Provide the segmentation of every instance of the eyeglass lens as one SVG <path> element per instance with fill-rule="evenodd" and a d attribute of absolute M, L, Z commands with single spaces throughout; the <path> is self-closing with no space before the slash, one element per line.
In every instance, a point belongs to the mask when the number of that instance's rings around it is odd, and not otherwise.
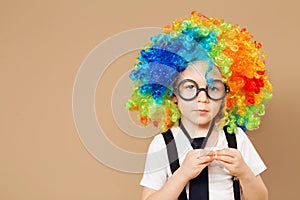
<path fill-rule="evenodd" d="M 220 80 L 212 80 L 214 81 L 210 84 L 205 87 L 207 88 L 199 88 L 198 84 L 194 81 L 190 79 L 185 79 L 179 83 L 178 90 L 179 96 L 186 100 L 191 100 L 195 98 L 202 90 L 205 91 L 208 98 L 215 100 L 219 100 L 224 98 L 226 93 L 226 87 L 224 83 Z"/>

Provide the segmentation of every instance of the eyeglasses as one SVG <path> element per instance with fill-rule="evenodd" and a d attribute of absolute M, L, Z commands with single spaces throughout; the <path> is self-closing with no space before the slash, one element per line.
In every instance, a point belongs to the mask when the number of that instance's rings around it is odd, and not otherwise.
<path fill-rule="evenodd" d="M 206 94 L 209 99 L 215 100 L 219 100 L 223 99 L 226 95 L 226 93 L 230 92 L 230 88 L 224 83 L 220 80 L 213 80 L 211 84 L 207 85 L 206 88 L 199 88 L 198 84 L 193 80 L 189 79 L 183 79 L 185 80 L 181 81 L 176 89 L 178 94 L 183 100 L 190 101 L 196 98 L 201 91 L 205 91 Z"/>

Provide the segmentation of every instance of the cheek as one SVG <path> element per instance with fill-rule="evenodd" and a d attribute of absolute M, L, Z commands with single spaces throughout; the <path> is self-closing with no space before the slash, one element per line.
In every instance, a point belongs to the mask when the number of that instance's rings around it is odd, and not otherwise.
<path fill-rule="evenodd" d="M 182 113 L 183 113 L 192 109 L 193 106 L 191 105 L 193 105 L 192 102 L 188 101 L 179 100 L 178 103 L 178 107 L 181 112 Z"/>
<path fill-rule="evenodd" d="M 215 112 L 213 113 L 218 113 L 221 107 L 221 104 L 223 103 L 219 102 L 212 102 L 210 105 L 211 109 Z"/>

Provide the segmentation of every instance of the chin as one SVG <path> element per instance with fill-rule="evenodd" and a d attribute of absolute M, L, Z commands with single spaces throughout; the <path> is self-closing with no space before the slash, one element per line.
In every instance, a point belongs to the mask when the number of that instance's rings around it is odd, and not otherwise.
<path fill-rule="evenodd" d="M 210 122 L 208 123 L 200 123 L 202 122 L 198 123 L 198 126 L 201 127 L 209 127 L 210 126 Z"/>
<path fill-rule="evenodd" d="M 202 116 L 196 115 L 192 117 L 193 122 L 194 122 L 198 124 L 203 124 L 201 125 L 209 124 L 211 122 L 212 118 L 211 116 Z"/>
<path fill-rule="evenodd" d="M 208 120 L 201 119 L 195 120 L 195 117 L 192 121 L 193 123 L 197 125 L 202 127 L 206 127 L 210 125 L 211 120 L 210 119 Z"/>

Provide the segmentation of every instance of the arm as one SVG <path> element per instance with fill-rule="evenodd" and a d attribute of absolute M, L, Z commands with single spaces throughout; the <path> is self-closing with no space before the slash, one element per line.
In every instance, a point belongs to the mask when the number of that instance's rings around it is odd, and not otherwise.
<path fill-rule="evenodd" d="M 241 188 L 242 186 L 243 195 L 245 198 L 246 199 L 258 199 L 267 200 L 268 198 L 268 191 L 260 175 L 254 176 L 254 174 L 252 172 L 248 174 L 250 175 L 245 175 L 247 176 L 240 179 Z"/>
<path fill-rule="evenodd" d="M 178 199 L 178 197 L 183 189 L 187 183 L 188 182 L 185 177 L 182 177 L 182 176 L 178 169 L 171 177 L 161 189 L 157 191 L 146 187 L 143 188 L 142 195 L 142 200 L 152 200 L 156 199 L 173 200 Z"/>
<path fill-rule="evenodd" d="M 216 151 L 215 154 L 215 160 L 219 161 L 232 175 L 237 177 L 239 179 L 245 199 L 254 200 L 264 200 L 268 199 L 268 192 L 266 187 L 263 182 L 263 181 L 259 175 L 255 176 L 251 170 L 245 162 L 239 150 L 230 148 L 226 148 L 226 149 Z"/>
<path fill-rule="evenodd" d="M 189 180 L 199 175 L 204 168 L 211 162 L 212 162 L 213 158 L 211 155 L 204 156 L 200 158 L 199 159 L 200 151 L 202 150 L 191 150 L 187 155 L 182 164 L 180 168 L 177 170 L 175 172 L 161 189 L 157 191 L 146 187 L 143 188 L 142 195 L 142 200 L 162 200 L 160 199 L 169 200 L 177 200 L 181 192 L 185 187 Z"/>

